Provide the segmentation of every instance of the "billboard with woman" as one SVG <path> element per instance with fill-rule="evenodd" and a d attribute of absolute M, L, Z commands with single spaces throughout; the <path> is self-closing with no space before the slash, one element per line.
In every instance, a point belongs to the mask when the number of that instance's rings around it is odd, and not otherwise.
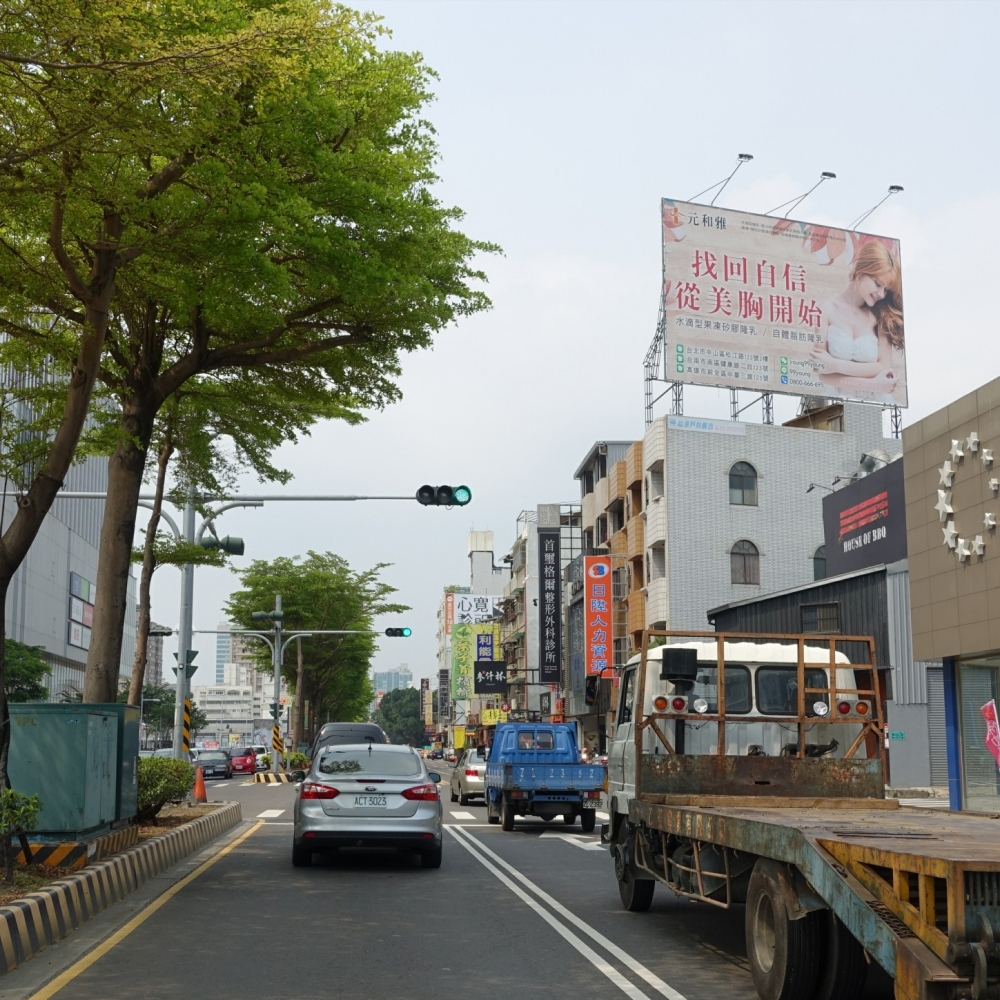
<path fill-rule="evenodd" d="M 696 384 L 907 405 L 900 248 L 898 240 L 807 223 L 664 199 L 662 206 L 666 378 Z"/>

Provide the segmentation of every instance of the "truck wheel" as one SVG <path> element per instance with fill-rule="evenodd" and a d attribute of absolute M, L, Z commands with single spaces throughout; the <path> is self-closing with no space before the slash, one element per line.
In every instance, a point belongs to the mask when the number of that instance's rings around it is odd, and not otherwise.
<path fill-rule="evenodd" d="M 564 822 L 567 826 L 575 824 L 576 816 L 574 813 L 571 812 L 564 814 L 563 818 Z"/>
<path fill-rule="evenodd" d="M 508 798 L 504 796 L 501 802 L 501 815 L 502 829 L 507 832 L 514 831 L 514 810 Z"/>
<path fill-rule="evenodd" d="M 644 912 L 648 910 L 654 894 L 655 884 L 653 880 L 637 879 L 629 854 L 631 849 L 629 842 L 629 823 L 623 819 L 616 835 L 613 855 L 620 896 L 623 905 L 629 912 Z"/>
<path fill-rule="evenodd" d="M 819 936 L 821 946 L 825 954 L 813 1000 L 854 1000 L 862 995 L 867 977 L 868 965 L 864 955 L 864 949 L 832 911 L 822 910 L 809 915 L 806 919 L 815 921 L 820 925 Z"/>
<path fill-rule="evenodd" d="M 491 800 L 487 795 L 486 802 L 486 809 L 488 824 L 499 824 L 499 816 L 495 813 L 491 804 Z"/>
<path fill-rule="evenodd" d="M 782 874 L 776 861 L 762 857 L 755 864 L 748 886 L 745 915 L 746 948 L 754 984 L 762 1000 L 799 1000 L 813 995 L 822 953 L 821 926 L 809 916 L 795 920 L 791 919 L 785 904 Z"/>
<path fill-rule="evenodd" d="M 596 825 L 596 811 L 589 809 L 583 809 L 580 814 L 581 818 L 581 828 L 583 833 L 592 833 Z"/>

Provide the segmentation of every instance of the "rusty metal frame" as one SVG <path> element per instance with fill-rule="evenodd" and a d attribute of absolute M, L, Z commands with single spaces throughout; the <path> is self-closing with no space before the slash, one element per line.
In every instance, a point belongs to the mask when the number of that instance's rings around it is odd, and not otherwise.
<path fill-rule="evenodd" d="M 695 863 L 695 867 L 686 866 L 670 859 L 667 850 L 667 836 L 665 832 L 660 831 L 664 870 L 662 875 L 648 863 L 646 847 L 636 829 L 635 834 L 634 854 L 636 866 L 666 885 L 679 896 L 699 900 L 721 908 L 727 909 L 732 906 L 732 880 L 728 847 L 722 846 L 725 869 L 724 873 L 703 871 L 700 862 L 700 841 L 691 840 Z M 699 892 L 693 893 L 681 889 L 677 883 L 671 881 L 669 875 L 670 867 L 696 875 Z M 723 883 L 726 889 L 725 901 L 714 899 L 706 894 L 704 886 L 704 878 L 715 879 Z"/>
<path fill-rule="evenodd" d="M 643 752 L 643 731 L 649 727 L 669 754 L 676 752 L 657 721 L 693 720 L 717 723 L 718 735 L 716 754 L 725 756 L 726 722 L 795 724 L 797 728 L 797 757 L 805 758 L 806 727 L 817 724 L 861 725 L 861 732 L 844 754 L 845 759 L 852 758 L 869 735 L 875 736 L 883 768 L 886 764 L 884 724 L 880 682 L 876 660 L 874 638 L 870 636 L 838 635 L 825 637 L 809 633 L 746 633 L 648 629 L 643 631 L 640 650 L 641 656 L 633 704 L 635 750 L 637 763 Z M 797 652 L 797 716 L 759 716 L 727 715 L 725 697 L 725 642 L 796 642 Z M 716 680 L 718 711 L 712 715 L 688 712 L 644 712 L 649 641 L 653 637 L 715 640 L 717 649 Z M 805 642 L 816 643 L 824 638 L 829 644 L 829 685 L 825 688 L 805 688 Z M 836 713 L 837 695 L 854 695 L 862 701 L 870 699 L 873 715 L 865 719 L 845 717 Z M 873 688 L 838 688 L 836 674 L 838 669 L 871 670 Z M 836 659 L 837 643 L 860 643 L 868 648 L 868 662 L 860 664 L 837 664 Z M 806 694 L 823 694 L 829 696 L 830 714 L 824 717 L 808 716 L 806 710 Z M 640 794 L 639 788 L 641 768 L 636 767 L 636 796 Z M 811 669 L 819 664 L 809 663 Z"/>

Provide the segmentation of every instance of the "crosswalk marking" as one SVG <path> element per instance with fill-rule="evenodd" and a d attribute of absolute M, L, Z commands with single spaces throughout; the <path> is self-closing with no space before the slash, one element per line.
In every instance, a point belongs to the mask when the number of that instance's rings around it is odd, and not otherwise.
<path fill-rule="evenodd" d="M 566 833 L 549 832 L 547 831 L 540 834 L 540 839 L 560 839 L 565 841 L 584 850 L 593 851 L 605 850 L 605 847 L 597 840 L 581 835 L 577 835 Z"/>
<path fill-rule="evenodd" d="M 469 812 L 461 811 L 451 811 L 451 817 L 462 820 L 470 820 L 475 818 L 473 814 Z"/>
<path fill-rule="evenodd" d="M 282 815 L 287 810 L 281 809 L 267 809 L 257 815 L 257 819 L 274 819 Z"/>

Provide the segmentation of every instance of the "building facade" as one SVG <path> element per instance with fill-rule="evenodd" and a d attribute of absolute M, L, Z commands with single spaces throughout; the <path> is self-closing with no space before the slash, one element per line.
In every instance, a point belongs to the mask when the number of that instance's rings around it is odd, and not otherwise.
<path fill-rule="evenodd" d="M 390 691 L 411 688 L 413 684 L 413 675 L 407 664 L 403 663 L 398 667 L 380 671 L 373 671 L 372 681 L 374 690 L 378 698 Z"/>

